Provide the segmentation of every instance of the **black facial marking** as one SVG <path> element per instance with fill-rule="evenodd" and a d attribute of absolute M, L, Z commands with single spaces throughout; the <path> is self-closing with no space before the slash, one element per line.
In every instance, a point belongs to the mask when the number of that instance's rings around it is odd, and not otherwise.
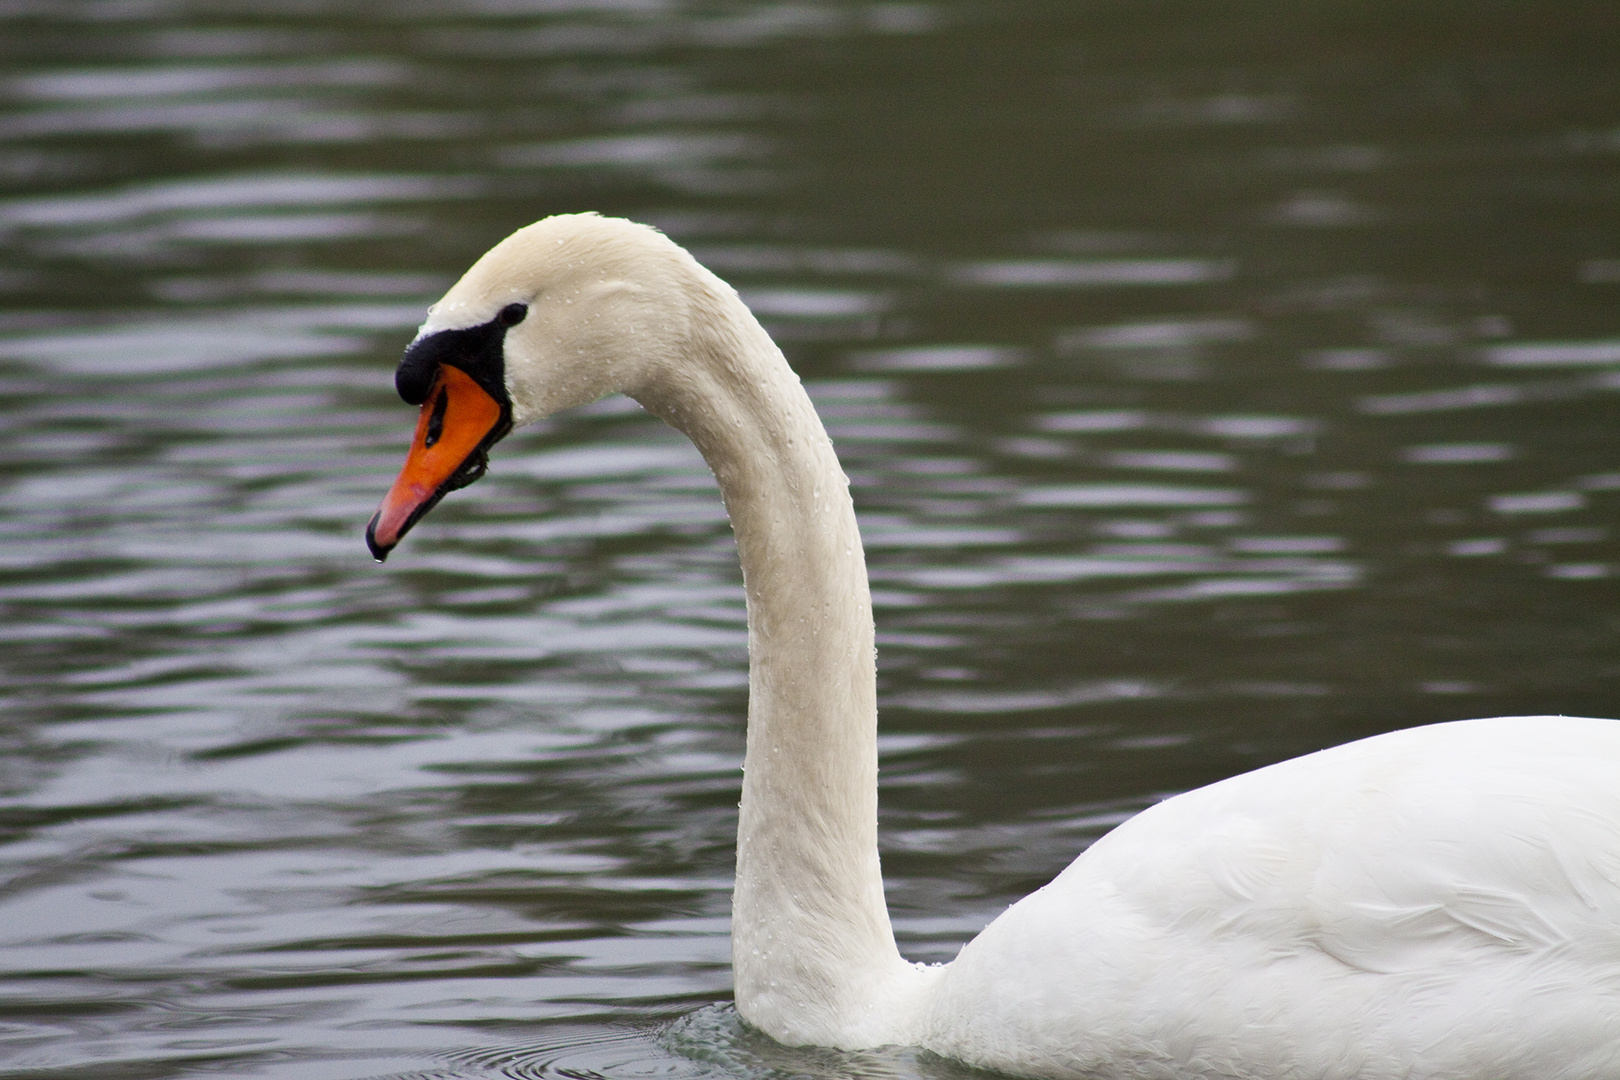
<path fill-rule="evenodd" d="M 496 317 L 485 323 L 463 329 L 439 331 L 417 339 L 406 350 L 396 372 L 395 382 L 398 393 L 409 404 L 420 405 L 427 399 L 441 363 L 456 367 L 473 378 L 491 397 L 509 410 L 510 404 L 505 385 L 503 344 L 506 330 L 522 320 L 528 309 L 524 304 L 514 303 L 506 306 Z"/>

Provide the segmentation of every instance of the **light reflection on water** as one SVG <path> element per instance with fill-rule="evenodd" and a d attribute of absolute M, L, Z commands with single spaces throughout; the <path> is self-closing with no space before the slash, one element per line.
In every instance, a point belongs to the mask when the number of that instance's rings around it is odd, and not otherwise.
<path fill-rule="evenodd" d="M 726 923 L 746 677 L 742 594 L 728 525 L 696 451 L 620 398 L 547 422 L 503 442 L 488 479 L 443 505 L 384 569 L 368 561 L 359 534 L 402 455 L 410 420 L 389 376 L 424 309 L 491 241 L 546 212 L 595 208 L 657 223 L 738 287 L 802 372 L 849 472 L 869 549 L 880 644 L 884 861 L 896 928 L 907 956 L 937 961 L 1111 826 L 1164 795 L 1287 755 L 1410 722 L 1533 710 L 1615 715 L 1617 443 L 1619 228 L 1608 174 L 1620 149 L 1616 61 L 1515 30 L 1476 63 L 1473 36 L 1494 26 L 1375 4 L 1353 33 L 1260 8 L 1218 24 L 1174 5 L 1127 17 L 1026 4 L 684 4 L 235 6 L 15 3 L 0 10 L 0 454 L 0 624 L 5 672 L 0 775 L 0 1076 L 955 1075 L 954 1066 L 908 1052 L 853 1056 L 778 1049 L 738 1025 L 728 998 Z"/>

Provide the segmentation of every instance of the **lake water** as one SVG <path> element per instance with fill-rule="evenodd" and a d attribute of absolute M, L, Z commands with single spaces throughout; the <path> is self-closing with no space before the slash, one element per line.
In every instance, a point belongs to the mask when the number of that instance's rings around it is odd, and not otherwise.
<path fill-rule="evenodd" d="M 807 382 L 847 468 L 868 546 L 880 639 L 883 864 L 902 951 L 938 961 L 1117 822 L 1167 795 L 1303 751 L 1418 722 L 1527 711 L 1620 715 L 1620 18 L 1611 4 L 931 2 L 0 0 L 0 738 L 0 1078 L 943 1077 L 963 1070 L 916 1054 L 785 1051 L 742 1028 L 729 1006 L 727 919 L 747 673 L 740 574 L 716 489 L 692 448 L 621 398 L 508 438 L 483 483 L 450 498 L 380 567 L 361 532 L 402 459 L 415 416 L 392 392 L 392 368 L 427 305 L 495 240 L 548 213 L 594 209 L 657 224 L 740 290 Z"/>

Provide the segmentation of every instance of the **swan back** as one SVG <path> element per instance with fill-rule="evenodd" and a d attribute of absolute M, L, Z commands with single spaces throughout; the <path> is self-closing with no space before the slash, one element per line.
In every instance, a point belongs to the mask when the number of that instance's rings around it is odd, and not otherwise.
<path fill-rule="evenodd" d="M 1178 796 L 1145 811 L 1105 836 L 1050 884 L 1002 914 L 948 967 L 931 1015 L 927 1044 L 943 1053 L 1024 1075 L 1075 1076 L 1137 1063 L 1127 1076 L 1174 1075 L 1201 1061 L 1206 1076 L 1303 1076 L 1546 1077 L 1612 1075 L 1620 1066 L 1620 772 L 1620 722 L 1562 717 L 1524 717 L 1459 722 L 1395 732 L 1287 761 Z"/>

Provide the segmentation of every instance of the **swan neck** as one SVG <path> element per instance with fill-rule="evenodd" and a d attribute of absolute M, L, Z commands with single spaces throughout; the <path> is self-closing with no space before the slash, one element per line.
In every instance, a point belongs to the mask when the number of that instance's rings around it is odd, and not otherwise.
<path fill-rule="evenodd" d="M 681 375 L 637 397 L 693 440 L 716 475 L 734 529 L 746 590 L 750 665 L 748 721 L 732 931 L 737 1003 L 744 1018 L 785 1043 L 847 1046 L 908 1041 L 892 1028 L 897 986 L 915 971 L 899 957 L 885 905 L 877 844 L 877 771 L 874 631 L 865 562 L 847 480 L 806 392 L 774 344 L 729 288 L 705 295 Z"/>

